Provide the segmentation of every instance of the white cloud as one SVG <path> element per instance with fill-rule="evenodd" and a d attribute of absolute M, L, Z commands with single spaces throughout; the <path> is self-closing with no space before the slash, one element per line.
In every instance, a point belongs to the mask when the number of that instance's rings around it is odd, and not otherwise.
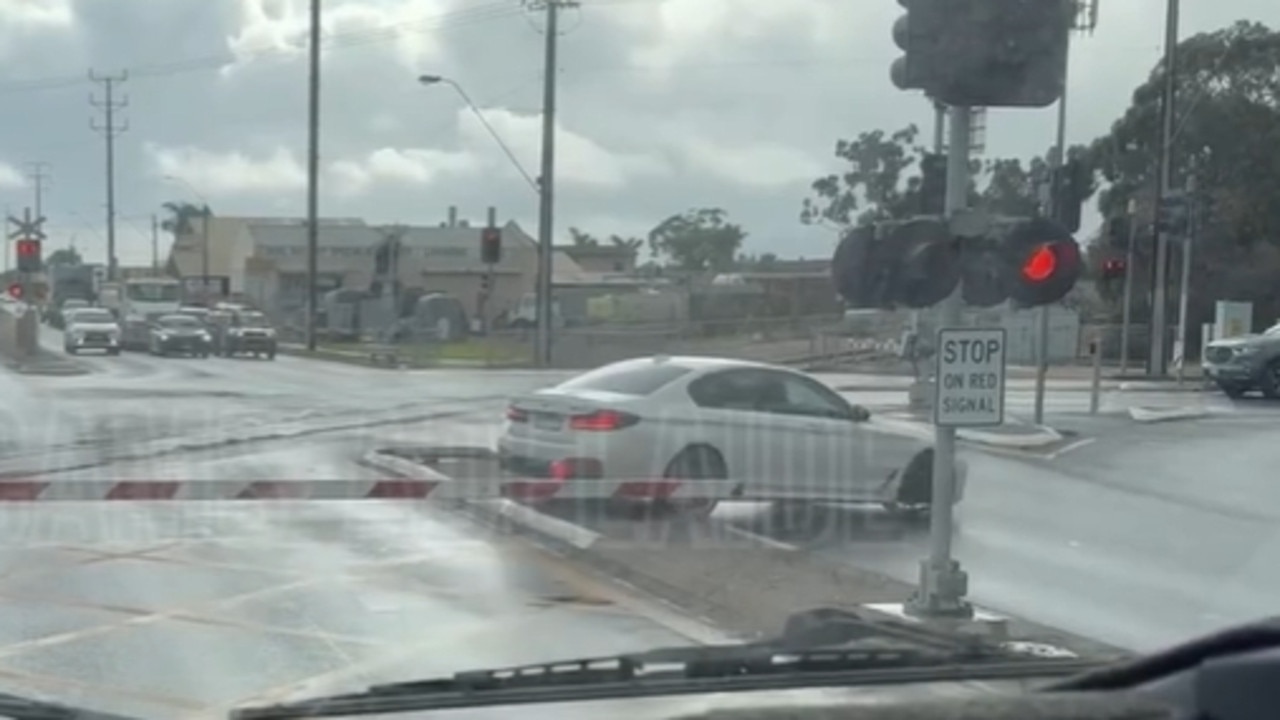
<path fill-rule="evenodd" d="M 744 47 L 790 35 L 814 42 L 826 42 L 841 34 L 832 30 L 842 25 L 838 18 L 849 19 L 849 13 L 837 4 L 815 0 L 789 0 L 785 2 L 744 2 L 740 0 L 658 0 L 633 9 L 617 10 L 610 8 L 608 17 L 643 38 L 628 52 L 631 61 L 639 65 L 675 70 L 674 66 L 695 57 L 710 55 L 709 48 Z"/>
<path fill-rule="evenodd" d="M 557 123 L 555 134 L 556 183 L 570 183 L 608 188 L 621 188 L 631 179 L 642 176 L 660 175 L 669 172 L 668 163 L 651 156 L 611 151 L 584 136 L 565 129 Z M 481 109 L 485 119 L 531 177 L 537 177 L 541 154 L 541 134 L 542 122 L 540 117 L 516 114 L 504 109 Z M 459 131 L 461 142 L 469 151 L 486 160 L 487 164 L 511 173 L 517 172 L 482 122 L 468 109 L 459 110 Z"/>
<path fill-rule="evenodd" d="M 475 158 L 465 153 L 452 153 L 429 149 L 409 149 L 381 148 L 370 153 L 360 160 L 344 160 L 333 163 L 328 170 L 337 186 L 335 190 L 339 195 L 352 196 L 366 193 L 378 180 L 404 184 L 425 185 L 431 183 L 443 175 L 473 173 L 480 166 Z"/>
<path fill-rule="evenodd" d="M 453 0 L 398 0 L 374 4 L 354 1 L 327 3 L 322 15 L 322 48 L 324 52 L 333 47 L 385 42 L 393 42 L 396 56 L 407 68 L 413 69 L 430 64 L 441 57 L 441 47 L 431 32 L 452 18 L 461 19 L 465 12 L 452 11 Z M 224 69 L 225 74 L 234 72 L 262 57 L 295 58 L 306 54 L 309 32 L 309 0 L 239 0 L 240 26 L 237 33 L 228 39 L 228 47 L 237 61 Z"/>
<path fill-rule="evenodd" d="M 194 147 L 170 148 L 148 145 L 146 150 L 156 175 L 180 179 L 202 195 L 243 195 L 297 190 L 306 186 L 306 172 L 302 163 L 286 148 L 278 148 L 263 157 L 255 158 L 239 151 L 217 153 Z"/>
<path fill-rule="evenodd" d="M 829 165 L 797 149 L 781 145 L 756 142 L 734 145 L 718 142 L 702 136 L 681 141 L 680 145 L 686 159 L 691 165 L 721 181 L 741 186 L 764 188 L 804 185 L 821 175 Z"/>
<path fill-rule="evenodd" d="M 27 184 L 23 173 L 16 167 L 7 163 L 0 162 L 0 189 L 14 189 L 23 187 Z"/>
<path fill-rule="evenodd" d="M 7 30 L 18 29 L 48 28 L 59 29 L 72 27 L 75 23 L 75 15 L 72 0 L 0 0 L 0 26 Z"/>

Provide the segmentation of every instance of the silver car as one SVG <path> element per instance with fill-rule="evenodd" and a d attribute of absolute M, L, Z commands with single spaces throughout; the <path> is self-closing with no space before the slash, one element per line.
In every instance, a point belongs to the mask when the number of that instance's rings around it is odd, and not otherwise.
<path fill-rule="evenodd" d="M 110 311 L 102 308 L 79 308 L 67 312 L 65 319 L 64 338 L 64 350 L 69 354 L 77 354 L 82 350 L 103 350 L 110 355 L 119 355 L 121 346 L 121 329 L 114 316 Z"/>
<path fill-rule="evenodd" d="M 689 485 L 730 481 L 732 492 L 713 498 L 792 502 L 871 502 L 891 507 L 928 508 L 932 494 L 932 449 L 926 441 L 903 433 L 900 425 L 879 422 L 866 409 L 851 403 L 816 379 L 790 368 L 730 359 L 699 357 L 654 357 L 617 362 L 512 401 L 497 449 L 503 471 L 525 478 L 543 478 L 599 489 L 602 496 L 612 496 L 611 485 L 617 481 L 635 483 L 677 478 Z M 967 465 L 957 460 L 957 502 L 962 497 Z"/>

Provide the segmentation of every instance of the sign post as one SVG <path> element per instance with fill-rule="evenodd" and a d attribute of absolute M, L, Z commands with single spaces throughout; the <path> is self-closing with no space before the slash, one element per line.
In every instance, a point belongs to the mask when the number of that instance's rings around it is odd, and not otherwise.
<path fill-rule="evenodd" d="M 1002 328 L 944 328 L 939 331 L 938 364 L 934 410 L 934 424 L 940 427 L 985 427 L 1002 425 L 1004 421 L 1005 382 L 1006 370 L 1006 330 Z"/>

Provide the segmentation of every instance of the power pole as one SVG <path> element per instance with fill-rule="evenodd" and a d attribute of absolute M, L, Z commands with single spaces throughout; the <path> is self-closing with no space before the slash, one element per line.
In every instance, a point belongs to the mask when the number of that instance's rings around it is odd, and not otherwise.
<path fill-rule="evenodd" d="M 127 118 L 117 125 L 116 111 L 128 107 L 128 96 L 119 99 L 115 97 L 116 84 L 125 82 L 129 78 L 126 70 L 117 75 L 99 75 L 90 70 L 89 79 L 104 86 L 104 98 L 101 102 L 91 94 L 89 103 L 104 112 L 104 122 L 100 125 L 91 117 L 90 128 L 104 136 L 106 152 L 106 198 L 107 242 L 107 281 L 115 281 L 117 273 L 117 265 L 115 245 L 114 145 L 116 137 L 129 129 Z"/>
<path fill-rule="evenodd" d="M 159 222 L 156 215 L 152 213 L 151 221 L 152 269 L 158 275 L 160 267 L 158 251 L 159 237 Z"/>
<path fill-rule="evenodd" d="M 27 164 L 28 170 L 28 178 L 32 182 L 34 193 L 34 206 L 36 217 L 42 217 L 43 196 L 46 184 L 50 177 L 47 171 L 49 167 L 49 163 L 42 161 L 35 161 Z"/>
<path fill-rule="evenodd" d="M 538 230 L 539 264 L 537 290 L 537 323 L 536 352 L 539 366 L 550 367 L 552 361 L 553 281 L 553 257 L 554 159 L 555 151 L 554 136 L 556 105 L 557 49 L 559 28 L 558 17 L 560 9 L 578 6 L 577 0 L 526 0 L 531 9 L 545 11 L 544 83 L 541 155 L 541 167 L 538 179 L 539 199 L 539 223 Z"/>
<path fill-rule="evenodd" d="M 318 199 L 319 165 L 320 65 L 321 15 L 321 0 L 310 0 L 309 56 L 308 150 L 307 225 L 307 292 L 306 315 L 306 346 L 309 351 L 316 351 L 316 339 L 318 248 Z"/>
<path fill-rule="evenodd" d="M 1158 162 L 1155 213 L 1159 213 L 1163 200 L 1172 192 L 1172 155 L 1174 139 L 1174 108 L 1176 92 L 1177 52 L 1180 0 L 1167 0 L 1164 58 L 1163 63 L 1164 81 L 1161 106 L 1161 145 Z M 1150 336 L 1150 351 L 1147 369 L 1150 376 L 1163 376 L 1167 374 L 1167 360 L 1165 350 L 1168 270 L 1169 236 L 1157 227 L 1154 234 L 1154 258 Z"/>

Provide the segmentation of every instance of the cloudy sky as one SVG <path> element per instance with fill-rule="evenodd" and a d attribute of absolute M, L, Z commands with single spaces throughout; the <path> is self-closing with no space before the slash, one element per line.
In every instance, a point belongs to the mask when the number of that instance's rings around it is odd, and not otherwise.
<path fill-rule="evenodd" d="M 747 250 L 817 258 L 831 252 L 833 234 L 798 223 L 798 209 L 813 177 L 841 168 L 831 155 L 836 140 L 865 130 L 931 123 L 931 110 L 921 97 L 894 90 L 887 69 L 896 53 L 889 30 L 901 7 L 893 0 L 584 0 L 564 15 L 560 48 L 556 223 L 559 239 L 573 226 L 595 234 L 643 235 L 662 218 L 691 207 L 721 206 L 749 232 Z M 90 127 L 106 122 L 89 98 L 104 99 L 104 85 L 87 77 L 129 74 L 116 90 L 129 101 L 116 120 L 127 125 L 116 146 L 118 252 L 124 265 L 151 261 L 150 220 L 165 200 L 205 200 L 221 215 L 302 215 L 305 209 L 306 91 L 306 0 L 0 0 L 0 203 L 19 213 L 33 198 L 30 163 L 47 163 L 44 208 L 54 245 L 73 243 L 92 261 L 105 260 L 104 138 Z M 453 87 L 416 84 L 423 72 L 451 78 L 471 98 L 529 173 L 537 174 L 542 79 L 542 21 L 518 0 L 325 0 L 321 214 L 378 222 L 437 223 L 454 204 L 466 218 L 481 219 L 489 205 L 534 231 L 537 198 Z M 1068 139 L 1076 143 L 1104 133 L 1160 56 L 1165 0 L 1101 0 L 1098 30 L 1073 44 Z M 1041 152 L 1052 143 L 1055 112 L 993 110 L 988 119 L 986 155 L 1025 156 Z M 1272 0 L 1189 0 L 1183 3 L 1183 36 L 1244 19 L 1280 24 L 1280 5 Z"/>

